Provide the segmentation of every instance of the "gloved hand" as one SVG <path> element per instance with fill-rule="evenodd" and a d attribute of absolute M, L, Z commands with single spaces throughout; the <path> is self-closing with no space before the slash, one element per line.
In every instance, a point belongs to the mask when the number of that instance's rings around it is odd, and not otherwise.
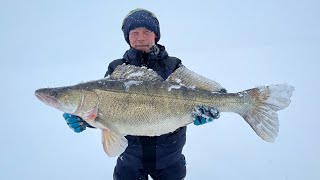
<path fill-rule="evenodd" d="M 208 122 L 212 122 L 214 119 L 218 119 L 220 117 L 220 113 L 219 112 L 216 108 L 212 107 L 204 106 L 205 105 L 201 105 L 199 106 L 195 106 L 194 110 L 192 112 L 192 116 L 194 121 L 193 121 L 195 125 L 200 125 L 204 124 Z"/>
<path fill-rule="evenodd" d="M 87 126 L 91 126 L 81 118 L 77 116 L 67 113 L 64 113 L 63 116 L 67 123 L 69 127 L 77 133 L 79 133 L 85 130 Z"/>

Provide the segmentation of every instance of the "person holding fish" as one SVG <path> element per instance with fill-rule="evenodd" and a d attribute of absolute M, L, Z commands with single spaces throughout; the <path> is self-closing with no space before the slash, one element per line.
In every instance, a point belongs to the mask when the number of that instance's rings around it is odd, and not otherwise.
<path fill-rule="evenodd" d="M 114 180 L 147 179 L 149 174 L 153 179 L 162 180 L 173 180 L 184 179 L 186 175 L 186 162 L 182 150 L 186 141 L 186 126 L 177 129 L 173 132 L 157 136 L 135 136 L 127 135 L 128 146 L 122 154 L 118 157 L 113 176 Z M 144 66 L 154 70 L 164 81 L 177 69 L 183 66 L 180 59 L 175 57 L 169 56 L 164 46 L 157 44 L 161 36 L 159 22 L 156 16 L 150 11 L 143 9 L 136 9 L 131 11 L 123 20 L 122 29 L 126 42 L 130 45 L 130 49 L 125 52 L 122 58 L 112 61 L 109 65 L 105 77 L 111 75 L 117 66 L 124 64 L 133 65 L 141 67 Z M 219 113 L 216 108 L 199 105 L 194 108 L 192 115 L 195 125 L 201 125 L 219 118 Z M 81 118 L 72 114 L 64 113 L 63 116 L 71 129 L 78 133 L 83 131 L 88 127 L 92 127 Z M 220 92 L 226 92 L 224 88 L 217 84 L 217 86 Z"/>

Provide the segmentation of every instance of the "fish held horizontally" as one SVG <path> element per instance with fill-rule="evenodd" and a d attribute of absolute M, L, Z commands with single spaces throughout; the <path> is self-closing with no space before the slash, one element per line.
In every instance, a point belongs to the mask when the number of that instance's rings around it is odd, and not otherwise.
<path fill-rule="evenodd" d="M 278 116 L 277 111 L 284 109 L 290 104 L 290 99 L 294 91 L 294 87 L 284 84 L 265 86 L 255 88 L 236 93 L 222 93 L 226 90 L 219 84 L 195 73 L 189 70 L 183 66 L 177 69 L 167 80 L 163 80 L 157 73 L 150 69 L 127 65 L 122 65 L 117 67 L 112 75 L 107 78 L 69 86 L 53 88 L 44 88 L 34 91 L 37 98 L 46 104 L 62 111 L 76 115 L 82 118 L 92 126 L 102 129 L 102 139 L 105 152 L 110 156 L 116 156 L 123 152 L 127 146 L 126 135 L 150 136 L 156 136 L 167 133 L 172 132 L 178 128 L 189 124 L 193 122 L 191 115 L 193 108 L 197 105 L 204 105 L 217 108 L 221 112 L 233 112 L 241 115 L 257 134 L 261 138 L 269 142 L 273 142 L 278 135 L 279 127 Z"/>

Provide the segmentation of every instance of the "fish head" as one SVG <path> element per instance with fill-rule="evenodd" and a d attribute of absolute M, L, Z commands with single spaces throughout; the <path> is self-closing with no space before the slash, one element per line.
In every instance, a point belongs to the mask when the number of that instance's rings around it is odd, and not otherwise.
<path fill-rule="evenodd" d="M 35 91 L 35 95 L 38 99 L 44 103 L 61 111 L 72 114 L 81 116 L 85 113 L 90 111 L 96 107 L 99 101 L 98 95 L 94 92 L 90 90 L 86 90 L 77 88 L 67 87 L 62 87 L 58 88 L 45 88 L 39 89 Z"/>

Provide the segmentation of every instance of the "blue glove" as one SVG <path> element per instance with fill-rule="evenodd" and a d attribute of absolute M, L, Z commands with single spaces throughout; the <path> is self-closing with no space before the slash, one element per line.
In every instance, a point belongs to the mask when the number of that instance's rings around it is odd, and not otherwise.
<path fill-rule="evenodd" d="M 81 118 L 77 116 L 67 113 L 64 113 L 63 116 L 67 123 L 69 127 L 77 133 L 79 133 L 85 130 L 87 126 L 91 126 Z"/>
<path fill-rule="evenodd" d="M 201 125 L 206 123 L 211 122 L 215 119 L 218 119 L 220 117 L 220 113 L 219 112 L 216 108 L 212 107 L 204 106 L 205 105 L 201 105 L 199 106 L 195 106 L 194 110 L 192 112 L 192 117 L 194 121 L 193 121 L 195 125 Z"/>

